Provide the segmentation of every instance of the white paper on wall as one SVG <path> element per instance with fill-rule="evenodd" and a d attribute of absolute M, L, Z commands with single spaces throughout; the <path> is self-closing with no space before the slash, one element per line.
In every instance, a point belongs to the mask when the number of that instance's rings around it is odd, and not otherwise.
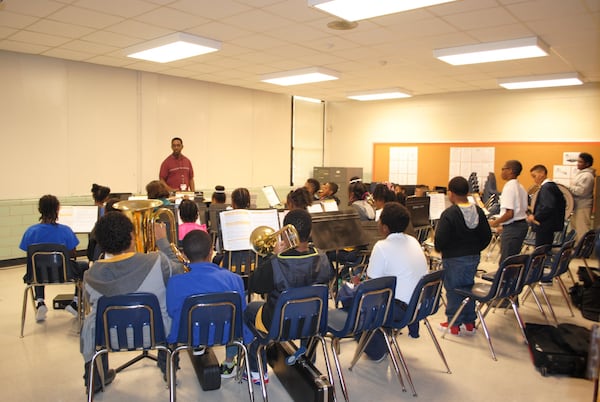
<path fill-rule="evenodd" d="M 418 147 L 391 147 L 389 151 L 389 175 L 388 180 L 391 182 L 401 184 L 417 184 L 418 156 Z"/>

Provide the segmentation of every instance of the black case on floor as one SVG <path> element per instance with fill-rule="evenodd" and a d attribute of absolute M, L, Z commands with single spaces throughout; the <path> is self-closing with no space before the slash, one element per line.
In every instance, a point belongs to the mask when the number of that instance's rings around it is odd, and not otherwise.
<path fill-rule="evenodd" d="M 267 361 L 288 393 L 294 401 L 303 402 L 310 402 L 333 401 L 333 392 L 332 385 L 329 381 L 326 375 L 321 374 L 311 361 L 303 357 L 299 358 L 294 365 L 287 365 L 286 360 L 288 356 L 293 355 L 296 349 L 291 343 L 276 343 L 267 348 Z"/>
<path fill-rule="evenodd" d="M 56 309 L 65 309 L 68 305 L 72 303 L 73 299 L 73 294 L 58 294 L 53 300 L 53 308 Z"/>
<path fill-rule="evenodd" d="M 590 332 L 588 329 L 572 324 L 560 324 L 556 327 L 549 325 L 527 323 L 525 329 L 527 339 L 534 366 L 538 368 L 543 376 L 550 374 L 561 374 L 581 378 L 585 377 L 587 362 L 587 356 L 589 348 Z"/>
<path fill-rule="evenodd" d="M 211 348 L 206 348 L 203 355 L 195 355 L 192 350 L 188 350 L 189 356 L 201 386 L 204 391 L 219 389 L 221 384 L 220 365 L 216 357 Z"/>

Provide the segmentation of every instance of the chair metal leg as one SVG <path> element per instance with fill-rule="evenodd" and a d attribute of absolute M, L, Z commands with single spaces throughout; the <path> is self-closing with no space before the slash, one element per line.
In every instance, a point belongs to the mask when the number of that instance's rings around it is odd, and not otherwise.
<path fill-rule="evenodd" d="M 335 401 L 337 400 L 335 390 L 335 385 L 328 353 L 326 343 L 324 338 L 320 335 L 319 335 L 314 338 L 318 339 L 322 346 L 323 356 L 324 354 L 325 365 L 327 370 L 328 376 L 329 381 L 332 387 L 333 395 L 333 400 Z"/>
<path fill-rule="evenodd" d="M 262 353 L 265 349 L 265 345 L 259 344 L 257 351 L 257 357 L 256 355 L 258 366 L 259 374 L 261 390 L 264 402 L 268 402 L 268 398 L 266 386 L 264 379 L 264 374 L 263 374 L 265 370 L 264 363 L 262 359 Z M 251 376 L 249 376 L 248 379 L 249 382 L 253 382 Z"/>
<path fill-rule="evenodd" d="M 571 314 L 571 318 L 575 316 L 569 299 L 568 292 L 564 283 L 560 277 L 558 276 L 556 279 L 562 294 L 566 302 Z"/>
<path fill-rule="evenodd" d="M 527 343 L 526 335 L 525 332 L 524 327 L 524 323 L 518 309 L 518 307 L 515 302 L 514 297 L 510 296 L 509 299 L 516 318 L 522 334 L 524 342 Z"/>
<path fill-rule="evenodd" d="M 484 331 L 485 336 L 487 340 L 490 351 L 492 355 L 493 360 L 497 362 L 497 358 L 495 352 L 493 348 L 489 331 L 485 322 L 485 320 L 480 310 L 481 308 L 481 304 L 479 304 L 476 309 L 476 312 L 479 317 L 481 325 Z"/>
<path fill-rule="evenodd" d="M 176 357 L 179 353 L 180 349 L 181 350 L 185 348 L 175 348 L 172 352 L 169 359 L 168 363 L 169 369 L 170 367 L 168 379 L 169 387 L 169 398 L 170 402 L 176 402 L 176 374 L 175 361 Z"/>
<path fill-rule="evenodd" d="M 437 350 L 439 355 L 443 362 L 446 367 L 447 371 L 448 374 L 452 374 L 444 354 L 432 328 L 426 316 L 423 320 L 428 331 Z"/>
<path fill-rule="evenodd" d="M 370 341 L 374 335 L 374 331 L 371 331 L 367 332 L 363 332 L 359 340 L 359 342 L 352 360 L 351 361 L 349 369 L 351 371 L 356 363 L 360 357 L 366 346 Z"/>
<path fill-rule="evenodd" d="M 550 325 L 549 319 L 548 318 L 544 310 L 538 297 L 535 292 L 534 288 L 535 284 L 533 285 L 528 285 L 528 287 L 527 291 L 532 294 L 533 297 L 540 312 L 544 318 L 547 324 Z M 521 300 L 521 304 L 523 304 L 524 300 Z"/>
<path fill-rule="evenodd" d="M 402 354 L 397 341 L 395 337 L 392 334 L 391 339 L 391 344 L 393 344 L 394 348 L 406 375 L 414 397 L 418 396 L 417 395 L 410 373 L 406 362 Z M 392 352 L 392 348 L 390 344 L 390 340 L 387 333 L 384 329 L 381 329 L 384 335 L 384 338 L 390 352 L 390 356 L 393 362 L 404 391 L 405 391 L 405 388 L 400 371 L 395 360 L 395 356 Z"/>
<path fill-rule="evenodd" d="M 542 295 L 546 303 L 556 325 L 558 325 L 558 321 L 553 308 L 547 295 L 544 289 L 544 288 L 543 284 L 540 284 L 539 288 L 540 288 Z"/>
<path fill-rule="evenodd" d="M 464 308 L 470 300 L 470 297 L 466 297 L 461 303 L 451 320 L 448 324 L 448 327 L 444 329 L 442 336 L 442 340 L 443 338 L 444 340 L 445 336 L 456 321 L 458 317 Z"/>
<path fill-rule="evenodd" d="M 251 374 L 249 364 L 248 354 L 248 350 L 245 345 L 241 342 L 236 341 L 234 342 L 238 347 L 239 352 L 241 349 L 241 353 L 238 352 L 238 366 L 236 375 L 236 379 L 239 375 L 239 382 L 241 382 L 240 369 L 243 367 L 246 373 L 248 380 L 247 382 L 250 401 L 254 402 L 254 394 L 253 385 L 251 379 Z"/>
<path fill-rule="evenodd" d="M 20 338 L 24 338 L 24 327 L 27 307 L 28 291 L 31 293 L 32 302 L 34 300 L 34 296 L 33 289 L 31 285 L 27 285 L 24 291 L 23 302 L 21 319 L 21 323 Z M 35 302 L 34 304 L 34 309 L 35 307 Z"/>
<path fill-rule="evenodd" d="M 341 365 L 338 355 L 339 351 L 339 347 L 340 339 L 333 337 L 331 337 L 331 350 L 333 355 L 337 373 L 340 384 L 345 401 L 348 402 L 349 400 L 349 396 L 345 379 L 342 372 Z"/>

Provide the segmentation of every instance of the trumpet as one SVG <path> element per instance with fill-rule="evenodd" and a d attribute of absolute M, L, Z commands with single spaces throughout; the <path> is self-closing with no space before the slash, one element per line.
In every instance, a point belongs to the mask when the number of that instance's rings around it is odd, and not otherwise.
<path fill-rule="evenodd" d="M 135 248 L 136 252 L 145 253 L 157 250 L 155 238 L 154 224 L 161 219 L 166 220 L 169 226 L 169 232 L 167 235 L 171 249 L 178 259 L 181 262 L 186 266 L 190 263 L 176 245 L 177 239 L 177 222 L 173 212 L 169 209 L 164 207 L 158 208 L 162 205 L 162 201 L 158 200 L 130 200 L 118 202 L 114 204 L 114 208 L 118 209 L 124 213 L 133 223 Z"/>
<path fill-rule="evenodd" d="M 263 257 L 274 253 L 274 251 L 279 244 L 278 253 L 281 253 L 290 249 L 297 247 L 300 242 L 299 235 L 296 229 L 293 225 L 289 224 L 277 231 L 267 226 L 259 226 L 253 230 L 250 237 L 250 241 L 253 251 Z"/>

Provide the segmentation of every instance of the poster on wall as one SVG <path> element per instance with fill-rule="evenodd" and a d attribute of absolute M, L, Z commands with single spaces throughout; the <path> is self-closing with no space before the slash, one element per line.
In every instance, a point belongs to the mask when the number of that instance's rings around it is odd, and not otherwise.
<path fill-rule="evenodd" d="M 565 165 L 577 165 L 577 163 L 580 152 L 564 152 L 563 155 L 563 160 L 562 164 Z"/>
<path fill-rule="evenodd" d="M 462 176 L 469 179 L 474 172 L 478 182 L 479 190 L 482 192 L 489 173 L 494 171 L 495 147 L 450 147 L 450 154 L 449 180 L 456 176 Z"/>
<path fill-rule="evenodd" d="M 389 152 L 389 181 L 396 184 L 411 185 L 417 184 L 418 151 L 418 147 L 390 147 Z"/>

